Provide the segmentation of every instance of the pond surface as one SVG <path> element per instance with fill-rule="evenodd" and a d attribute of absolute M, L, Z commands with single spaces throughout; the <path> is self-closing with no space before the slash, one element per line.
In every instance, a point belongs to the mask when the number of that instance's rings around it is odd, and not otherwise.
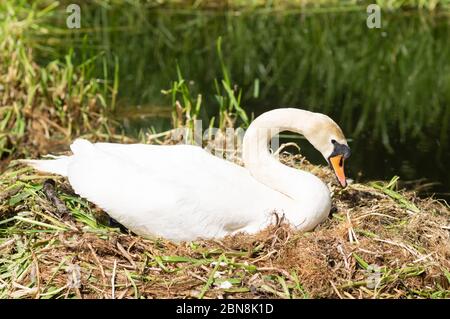
<path fill-rule="evenodd" d="M 152 126 L 157 132 L 170 128 L 171 99 L 160 92 L 171 87 L 171 82 L 177 78 L 176 64 L 189 82 L 193 92 L 202 93 L 205 109 L 202 115 L 206 121 L 218 113 L 218 106 L 215 96 L 214 79 L 221 79 L 222 73 L 216 47 L 217 39 L 221 35 L 223 56 L 234 83 L 243 90 L 242 103 L 248 113 L 256 116 L 269 109 L 280 107 L 299 107 L 328 114 L 341 126 L 350 142 L 352 156 L 348 163 L 349 176 L 358 181 L 389 178 L 398 174 L 404 182 L 418 180 L 437 183 L 422 193 L 433 192 L 439 197 L 449 199 L 450 179 L 449 161 L 450 83 L 450 16 L 445 14 L 427 15 L 409 12 L 392 14 L 382 13 L 382 29 L 368 29 L 366 25 L 367 16 L 364 9 L 348 12 L 313 12 L 309 13 L 261 11 L 248 13 L 149 9 L 131 6 L 108 8 L 91 6 L 82 8 L 82 30 L 71 34 L 62 35 L 66 44 L 74 45 L 76 57 L 106 52 L 108 73 L 113 73 L 115 58 L 120 65 L 119 114 L 129 134 L 136 134 L 140 129 Z M 324 159 L 305 142 L 299 139 L 304 154 L 314 163 L 325 164 Z M 99 77 L 104 71 L 104 65 L 98 64 Z M 66 52 L 67 47 L 61 48 L 58 53 Z"/>

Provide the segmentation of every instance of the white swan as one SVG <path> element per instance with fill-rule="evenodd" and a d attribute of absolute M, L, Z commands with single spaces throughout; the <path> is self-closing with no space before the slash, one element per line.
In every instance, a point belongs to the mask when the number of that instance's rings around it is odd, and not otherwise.
<path fill-rule="evenodd" d="M 94 143 L 81 139 L 75 140 L 71 147 L 73 155 L 58 157 L 52 160 L 23 160 L 28 164 L 39 170 L 66 176 L 76 193 L 101 207 L 112 217 L 135 233 L 148 237 L 161 237 L 176 241 L 189 241 L 201 238 L 219 238 L 238 232 L 255 233 L 267 227 L 273 220 L 273 213 L 277 212 L 298 229 L 302 231 L 311 230 L 328 216 L 331 205 L 330 193 L 327 186 L 317 177 L 307 172 L 285 166 L 272 156 L 267 147 L 276 127 L 280 131 L 287 130 L 303 134 L 314 147 L 320 151 L 333 168 L 342 186 L 347 186 L 342 163 L 350 153 L 345 137 L 335 122 L 325 115 L 292 108 L 284 108 L 266 112 L 253 121 L 246 132 L 243 142 L 243 159 L 245 168 L 212 155 L 198 146 L 185 145 L 165 146 L 137 144 Z"/>

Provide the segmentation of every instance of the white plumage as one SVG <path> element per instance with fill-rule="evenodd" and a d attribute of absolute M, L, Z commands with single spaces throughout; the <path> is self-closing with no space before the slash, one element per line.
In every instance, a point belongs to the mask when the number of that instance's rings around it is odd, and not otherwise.
<path fill-rule="evenodd" d="M 268 226 L 273 220 L 273 213 L 284 214 L 287 220 L 300 230 L 310 230 L 327 217 L 331 204 L 329 190 L 323 182 L 312 174 L 282 165 L 269 153 L 267 144 L 272 134 L 268 134 L 270 128 L 277 127 L 302 133 L 327 157 L 332 150 L 328 144 L 331 139 L 339 139 L 345 143 L 345 139 L 327 126 L 336 124 L 326 116 L 297 109 L 278 109 L 264 114 L 254 121 L 246 132 L 243 148 L 245 168 L 212 155 L 199 147 L 187 145 L 163 146 L 139 144 L 92 143 L 78 138 L 71 146 L 73 156 L 63 156 L 50 160 L 23 160 L 38 170 L 66 176 L 76 193 L 101 207 L 115 219 L 136 233 L 148 237 L 163 237 L 175 241 L 192 240 L 200 238 L 220 238 L 239 231 L 254 233 Z"/>

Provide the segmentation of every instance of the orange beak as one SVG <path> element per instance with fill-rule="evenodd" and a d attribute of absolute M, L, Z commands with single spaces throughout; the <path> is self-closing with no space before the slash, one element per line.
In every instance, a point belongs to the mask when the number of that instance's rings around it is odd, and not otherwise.
<path fill-rule="evenodd" d="M 344 188 L 347 186 L 347 183 L 344 171 L 344 159 L 343 155 L 336 155 L 338 156 L 330 157 L 330 163 L 341 186 Z"/>

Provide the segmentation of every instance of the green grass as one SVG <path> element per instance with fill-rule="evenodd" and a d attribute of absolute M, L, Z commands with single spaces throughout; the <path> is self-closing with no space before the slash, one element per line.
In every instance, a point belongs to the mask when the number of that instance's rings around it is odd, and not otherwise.
<path fill-rule="evenodd" d="M 386 195 L 382 189 L 359 184 L 353 185 L 335 195 L 338 211 L 313 233 L 300 234 L 284 226 L 276 227 L 256 236 L 240 236 L 219 241 L 198 241 L 176 244 L 160 239 L 146 239 L 120 230 L 100 221 L 103 214 L 87 201 L 72 194 L 65 179 L 55 177 L 58 196 L 70 212 L 70 219 L 63 219 L 43 190 L 42 184 L 49 176 L 36 175 L 32 169 L 23 167 L 13 162 L 0 177 L 0 298 L 146 298 L 150 297 L 201 298 L 233 297 L 238 298 L 383 298 L 450 298 L 450 281 L 449 264 L 446 258 L 448 231 L 439 227 L 450 217 L 450 209 L 432 200 L 418 200 L 413 198 L 413 194 L 392 190 L 397 196 Z M 375 287 L 368 287 L 367 272 L 373 264 L 378 266 L 380 279 Z M 420 213 L 412 214 L 395 199 L 400 195 L 420 208 Z M 332 178 L 328 169 L 319 168 L 303 162 L 303 167 Z M 357 233 L 357 243 L 349 241 L 348 234 L 352 227 L 366 231 Z M 393 218 L 404 222 L 395 229 L 383 227 Z M 68 283 L 80 276 L 82 286 L 72 286 Z M 292 159 L 284 158 L 291 165 L 296 165 Z"/>
<path fill-rule="evenodd" d="M 223 61 L 222 50 L 221 48 L 222 38 L 219 37 L 217 41 L 217 52 L 219 60 L 221 64 L 222 75 L 222 79 L 214 79 L 215 95 L 214 94 L 218 115 L 209 117 L 204 105 L 201 93 L 194 93 L 189 81 L 184 78 L 179 67 L 177 65 L 177 75 L 178 79 L 172 83 L 171 88 L 167 90 L 162 90 L 162 93 L 171 97 L 172 111 L 172 128 L 179 128 L 183 127 L 188 129 L 188 134 L 186 141 L 191 144 L 195 142 L 195 122 L 198 120 L 206 120 L 209 129 L 217 128 L 224 133 L 227 127 L 247 127 L 250 122 L 249 118 L 244 108 L 241 104 L 242 90 L 233 87 L 229 71 Z M 213 105 L 208 105 L 207 108 L 211 109 Z"/>
<path fill-rule="evenodd" d="M 107 54 L 91 55 L 89 50 L 64 52 L 63 58 L 42 64 L 30 47 L 51 54 L 42 43 L 58 37 L 46 37 L 48 18 L 56 12 L 53 4 L 46 8 L 44 1 L 30 5 L 25 1 L 5 1 L 0 4 L 0 83 L 2 92 L 0 126 L 0 149 L 6 169 L 0 174 L 0 298 L 160 298 L 165 297 L 188 298 L 407 298 L 450 298 L 450 278 L 448 221 L 450 214 L 449 207 L 432 199 L 418 199 L 415 194 L 399 190 L 396 177 L 389 182 L 367 185 L 353 184 L 344 190 L 333 190 L 336 212 L 313 233 L 299 234 L 285 225 L 269 229 L 256 236 L 240 235 L 220 241 L 199 241 L 175 244 L 161 239 L 145 239 L 110 225 L 109 218 L 91 203 L 75 195 L 64 178 L 38 174 L 31 169 L 9 160 L 14 157 L 43 152 L 52 141 L 59 140 L 64 148 L 74 135 L 88 135 L 92 139 L 114 139 L 113 126 L 108 114 L 114 110 L 121 76 L 127 69 L 116 57 Z M 260 98 L 266 77 L 250 78 L 251 90 L 235 85 L 233 78 L 239 70 L 236 66 L 238 54 L 224 47 L 233 43 L 224 37 L 214 41 L 214 58 L 219 70 L 210 83 L 213 99 L 211 105 L 195 86 L 191 86 L 180 61 L 176 79 L 168 92 L 175 112 L 180 111 L 181 121 L 174 115 L 174 127 L 191 125 L 193 119 L 209 115 L 201 113 L 212 109 L 217 110 L 219 115 L 211 120 L 221 127 L 247 125 L 250 119 L 246 112 L 245 93 Z M 314 172 L 332 186 L 334 178 L 328 169 L 311 165 L 297 156 L 281 156 L 284 163 Z M 43 184 L 48 178 L 56 180 L 58 198 L 71 214 L 67 220 L 44 192 Z M 381 281 L 375 289 L 367 288 L 367 271 L 372 264 L 380 265 Z M 249 29 L 231 23 L 237 34 L 248 40 Z M 285 72 L 294 65 L 293 58 L 286 58 Z M 265 52 L 281 54 L 269 44 Z M 52 32 L 65 34 L 65 30 L 54 28 Z M 72 285 L 79 275 L 82 285 Z M 100 64 L 102 78 L 95 73 Z M 234 50 L 246 50 L 245 45 Z"/>
<path fill-rule="evenodd" d="M 137 136 L 139 131 L 154 126 L 149 134 L 156 135 L 171 128 L 174 121 L 171 114 L 174 104 L 173 95 L 160 94 L 162 90 L 173 89 L 168 85 L 180 80 L 179 73 L 190 94 L 190 103 L 184 103 L 181 92 L 177 93 L 181 108 L 202 119 L 205 127 L 213 121 L 217 128 L 228 121 L 223 111 L 229 107 L 231 99 L 226 100 L 231 89 L 239 105 L 244 108 L 249 119 L 275 107 L 299 107 L 329 115 L 341 126 L 355 154 L 367 154 L 368 156 L 353 156 L 349 167 L 352 176 L 360 176 L 361 180 L 384 178 L 397 173 L 404 181 L 425 178 L 429 181 L 442 183 L 426 193 L 438 192 L 440 197 L 448 196 L 449 170 L 445 169 L 450 153 L 449 143 L 450 103 L 450 69 L 448 40 L 450 33 L 446 10 L 438 10 L 431 13 L 426 10 L 382 10 L 382 29 L 370 30 L 365 25 L 367 14 L 363 6 L 349 12 L 334 11 L 325 8 L 309 11 L 261 9 L 240 11 L 173 9 L 162 7 L 147 10 L 145 6 L 118 3 L 109 7 L 91 5 L 83 7 L 83 28 L 77 31 L 47 35 L 54 43 L 70 43 L 90 56 L 105 50 L 109 74 L 113 73 L 116 58 L 120 64 L 119 109 L 132 114 L 118 118 L 126 125 L 127 134 Z M 54 55 L 36 51 L 41 60 L 52 59 L 65 53 L 65 47 L 54 45 Z M 224 83 L 223 64 L 229 73 L 230 83 Z M 53 26 L 64 25 L 64 19 L 52 19 Z M 321 160 L 311 152 L 305 154 L 318 164 Z M 103 72 L 103 65 L 99 62 L 96 68 L 99 77 Z M 221 56 L 217 51 L 217 41 L 221 37 Z M 383 159 L 391 165 L 382 165 Z M 140 140 L 145 139 L 145 134 L 141 134 Z M 199 102 L 202 109 L 196 111 Z"/>
<path fill-rule="evenodd" d="M 384 9 L 396 10 L 401 9 L 417 9 L 434 10 L 438 8 L 450 8 L 450 0 L 378 0 L 374 1 L 366 0 L 276 0 L 197 0 L 153 0 L 147 1 L 137 0 L 127 1 L 128 6 L 142 7 L 143 5 L 153 8 L 158 7 L 192 9 L 227 9 L 238 10 L 273 9 L 281 10 L 294 9 L 310 10 L 320 8 L 340 10 L 360 8 L 365 7 L 369 4 L 375 3 Z M 125 2 L 122 0 L 105 1 L 101 0 L 96 3 L 117 5 Z"/>
<path fill-rule="evenodd" d="M 118 64 L 116 64 L 114 73 L 109 75 L 106 68 L 102 78 L 96 78 L 93 74 L 94 64 L 100 61 L 106 62 L 101 54 L 93 57 L 86 57 L 82 64 L 73 64 L 74 51 L 69 49 L 62 59 L 52 61 L 43 66 L 37 66 L 31 45 L 34 39 L 48 33 L 51 28 L 45 22 L 49 15 L 54 14 L 57 3 L 53 2 L 45 8 L 39 0 L 31 5 L 24 1 L 3 1 L 0 5 L 0 82 L 3 97 L 0 101 L 0 158 L 14 157 L 25 150 L 24 145 L 35 154 L 40 151 L 46 139 L 70 140 L 74 136 L 89 133 L 95 135 L 112 134 L 107 114 L 114 110 L 118 86 Z"/>
<path fill-rule="evenodd" d="M 90 38 L 84 49 L 93 54 L 100 48 L 119 58 L 121 85 L 120 98 L 125 105 L 167 105 L 167 101 L 160 93 L 177 75 L 176 61 L 187 83 L 202 95 L 201 103 L 207 106 L 208 117 L 219 116 L 219 110 L 211 106 L 217 102 L 214 97 L 219 89 L 223 97 L 237 84 L 242 93 L 236 95 L 249 113 L 258 113 L 277 106 L 300 106 L 332 115 L 349 135 L 368 134 L 370 138 L 381 141 L 392 151 L 393 136 L 398 136 L 402 144 L 408 139 L 421 137 L 422 132 L 429 131 L 445 145 L 448 138 L 449 105 L 449 62 L 445 57 L 450 54 L 447 42 L 449 30 L 445 15 L 396 11 L 382 12 L 383 27 L 378 30 L 369 30 L 365 24 L 367 13 L 359 8 L 351 13 L 339 13 L 331 12 L 299 14 L 288 10 L 263 12 L 258 14 L 247 12 L 237 15 L 230 12 L 203 13 L 198 11 L 145 10 L 138 5 L 130 6 L 123 15 L 125 4 L 110 7 L 88 6 L 84 8 L 85 29 L 52 37 L 81 47 L 85 34 Z M 239 83 L 228 82 L 223 70 L 223 64 Z M 221 54 L 217 56 L 217 38 L 221 38 Z M 225 83 L 214 81 L 221 72 Z M 54 25 L 61 25 L 62 20 L 55 20 Z"/>
<path fill-rule="evenodd" d="M 371 183 L 372 187 L 382 191 L 389 196 L 399 202 L 401 206 L 413 212 L 414 213 L 419 213 L 420 211 L 416 206 L 403 196 L 399 193 L 394 190 L 400 177 L 396 176 L 392 178 L 390 182 L 385 185 L 379 183 L 373 182 L 375 183 Z"/>

